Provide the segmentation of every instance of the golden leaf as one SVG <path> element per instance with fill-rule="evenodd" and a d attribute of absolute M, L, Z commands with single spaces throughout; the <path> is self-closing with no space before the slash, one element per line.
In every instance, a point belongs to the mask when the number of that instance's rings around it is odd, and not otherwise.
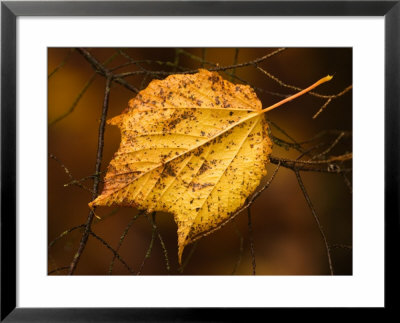
<path fill-rule="evenodd" d="M 151 211 L 165 211 L 173 214 L 178 227 L 178 257 L 180 263 L 184 247 L 195 240 L 221 227 L 244 203 L 247 198 L 256 188 L 267 172 L 266 167 L 271 150 L 271 143 L 263 113 L 277 105 L 264 110 L 261 103 L 252 89 L 246 85 L 236 85 L 221 78 L 217 73 L 200 69 L 198 74 L 182 74 L 172 75 L 163 80 L 154 80 L 130 102 L 124 113 L 108 121 L 108 123 L 119 127 L 121 132 L 121 141 L 120 146 L 109 166 L 105 177 L 103 192 L 88 206 L 129 206 Z M 295 96 L 301 95 L 306 89 Z"/>

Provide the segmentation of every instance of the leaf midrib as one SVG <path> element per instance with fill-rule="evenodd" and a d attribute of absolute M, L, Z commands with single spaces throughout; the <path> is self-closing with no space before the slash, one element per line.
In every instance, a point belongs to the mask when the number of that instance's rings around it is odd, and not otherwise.
<path fill-rule="evenodd" d="M 259 120 L 258 120 L 254 122 L 254 123 L 251 127 L 242 141 L 239 145 L 239 146 L 234 156 L 233 156 L 228 164 L 228 165 L 224 170 L 207 196 L 204 200 L 192 222 L 192 225 L 197 218 L 201 210 L 204 206 L 206 202 L 212 193 L 215 189 L 217 185 L 226 172 L 229 167 L 237 156 L 239 152 L 243 146 L 244 142 L 248 139 L 249 134 L 253 131 L 256 125 L 258 124 Z M 189 233 L 191 228 L 191 225 L 186 236 L 186 238 Z"/>
<path fill-rule="evenodd" d="M 175 156 L 166 162 L 157 164 L 157 165 L 145 172 L 144 172 L 127 183 L 126 184 L 111 192 L 106 196 L 109 196 L 123 189 L 146 174 L 166 164 L 171 162 L 176 159 L 184 155 L 192 152 L 198 148 L 208 143 L 222 135 L 228 131 L 241 124 L 253 118 L 258 117 L 261 115 L 258 111 L 253 113 L 255 114 L 251 113 L 249 115 L 242 119 L 238 122 L 229 126 L 215 136 L 209 138 L 207 141 L 195 146 L 187 151 L 181 154 Z M 133 171 L 131 172 L 127 172 L 123 174 L 116 174 L 111 177 L 113 177 L 128 174 L 135 172 Z"/>

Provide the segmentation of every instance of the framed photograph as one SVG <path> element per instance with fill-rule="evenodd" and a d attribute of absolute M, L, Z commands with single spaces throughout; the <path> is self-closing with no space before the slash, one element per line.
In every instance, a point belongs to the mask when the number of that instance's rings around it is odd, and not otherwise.
<path fill-rule="evenodd" d="M 48 223 L 49 253 L 48 270 L 51 275 L 65 275 L 69 272 L 80 275 L 126 275 L 134 273 L 144 275 L 350 275 L 352 271 L 352 48 L 264 48 L 206 48 L 53 48 L 48 48 L 49 79 L 48 84 L 48 149 L 51 162 L 48 166 Z M 97 148 L 98 117 L 91 122 L 98 106 L 102 106 L 106 86 L 94 78 L 93 65 L 105 71 L 110 68 L 119 80 L 111 83 L 106 105 L 108 120 L 104 125 L 104 143 L 100 181 L 95 196 L 90 195 L 89 181 L 93 179 L 90 160 L 84 153 L 97 155 L 72 138 L 94 138 L 84 146 Z M 72 260 L 84 227 L 75 226 L 82 218 L 81 210 L 90 212 L 89 203 L 95 207 L 91 227 L 101 243 L 89 245 L 85 254 L 91 254 L 98 265 L 84 266 L 85 258 L 80 258 L 72 268 L 64 266 Z M 292 70 L 300 78 L 309 74 L 310 81 L 294 81 L 299 87 L 285 83 L 278 76 Z M 327 201 L 318 204 L 318 213 L 341 230 L 324 229 L 311 199 Z M 304 99 L 304 89 L 310 86 L 316 90 L 329 87 L 332 83 L 331 96 L 312 91 L 310 97 Z M 75 97 L 70 108 L 64 109 L 65 97 Z M 310 186 L 322 195 L 311 197 L 305 186 Z M 117 236 L 119 240 L 116 248 L 104 243 L 113 240 Z M 75 93 L 79 78 L 85 79 L 82 89 Z M 77 169 L 86 174 L 82 179 L 73 178 Z M 336 112 L 330 117 L 323 115 L 328 107 Z M 335 79 L 325 75 L 327 64 Z M 293 229 L 283 229 L 284 223 L 292 223 Z M 107 56 L 107 67 L 98 62 Z M 291 135 L 296 129 L 300 132 L 295 140 Z M 115 253 L 109 260 L 104 251 Z M 273 186 L 276 177 L 283 184 Z M 290 109 L 292 100 L 297 108 Z M 78 79 L 71 83 L 70 75 Z M 300 61 L 304 69 L 296 67 Z M 120 126 L 121 138 L 116 130 Z M 131 229 L 141 233 L 138 237 Z M 299 220 L 287 219 L 294 216 Z"/>
<path fill-rule="evenodd" d="M 12 322 L 33 320 L 66 322 L 101 321 L 233 321 L 270 308 L 393 308 L 394 300 L 389 296 L 397 281 L 393 265 L 398 239 L 398 145 L 400 1 L 253 1 L 214 1 L 34 2 L 6 1 L 2 2 L 1 163 L 1 320 Z"/>

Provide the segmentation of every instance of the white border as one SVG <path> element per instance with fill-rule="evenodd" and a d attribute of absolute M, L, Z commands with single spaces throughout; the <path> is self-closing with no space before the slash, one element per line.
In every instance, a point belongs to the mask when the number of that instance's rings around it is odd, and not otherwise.
<path fill-rule="evenodd" d="M 383 306 L 384 244 L 384 76 L 384 18 L 282 18 L 260 17 L 188 18 L 178 17 L 138 18 L 18 17 L 18 34 L 18 179 L 18 291 L 18 307 L 86 307 L 209 306 L 249 306 L 253 307 L 286 306 Z M 190 277 L 105 277 L 101 276 L 57 277 L 46 275 L 47 238 L 47 180 L 47 101 L 47 50 L 47 46 L 122 47 L 172 47 L 176 46 L 251 47 L 316 47 L 349 46 L 354 48 L 354 242 L 354 275 L 345 277 L 284 277 L 279 276 L 243 277 L 200 276 Z"/>

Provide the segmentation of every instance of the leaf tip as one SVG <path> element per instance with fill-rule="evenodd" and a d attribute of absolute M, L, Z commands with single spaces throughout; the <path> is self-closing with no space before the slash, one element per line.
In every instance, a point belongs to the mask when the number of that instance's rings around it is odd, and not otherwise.
<path fill-rule="evenodd" d="M 114 125 L 118 126 L 121 120 L 121 116 L 123 115 L 119 115 L 117 116 L 116 116 L 108 120 L 107 119 L 107 124 L 110 125 Z"/>
<path fill-rule="evenodd" d="M 94 200 L 89 203 L 88 204 L 88 205 L 90 209 L 90 210 L 94 210 L 95 206 L 97 206 L 96 203 L 97 199 Z"/>
<path fill-rule="evenodd" d="M 182 256 L 184 247 L 183 245 L 179 245 L 178 248 L 178 260 L 179 266 L 182 266 Z"/>

